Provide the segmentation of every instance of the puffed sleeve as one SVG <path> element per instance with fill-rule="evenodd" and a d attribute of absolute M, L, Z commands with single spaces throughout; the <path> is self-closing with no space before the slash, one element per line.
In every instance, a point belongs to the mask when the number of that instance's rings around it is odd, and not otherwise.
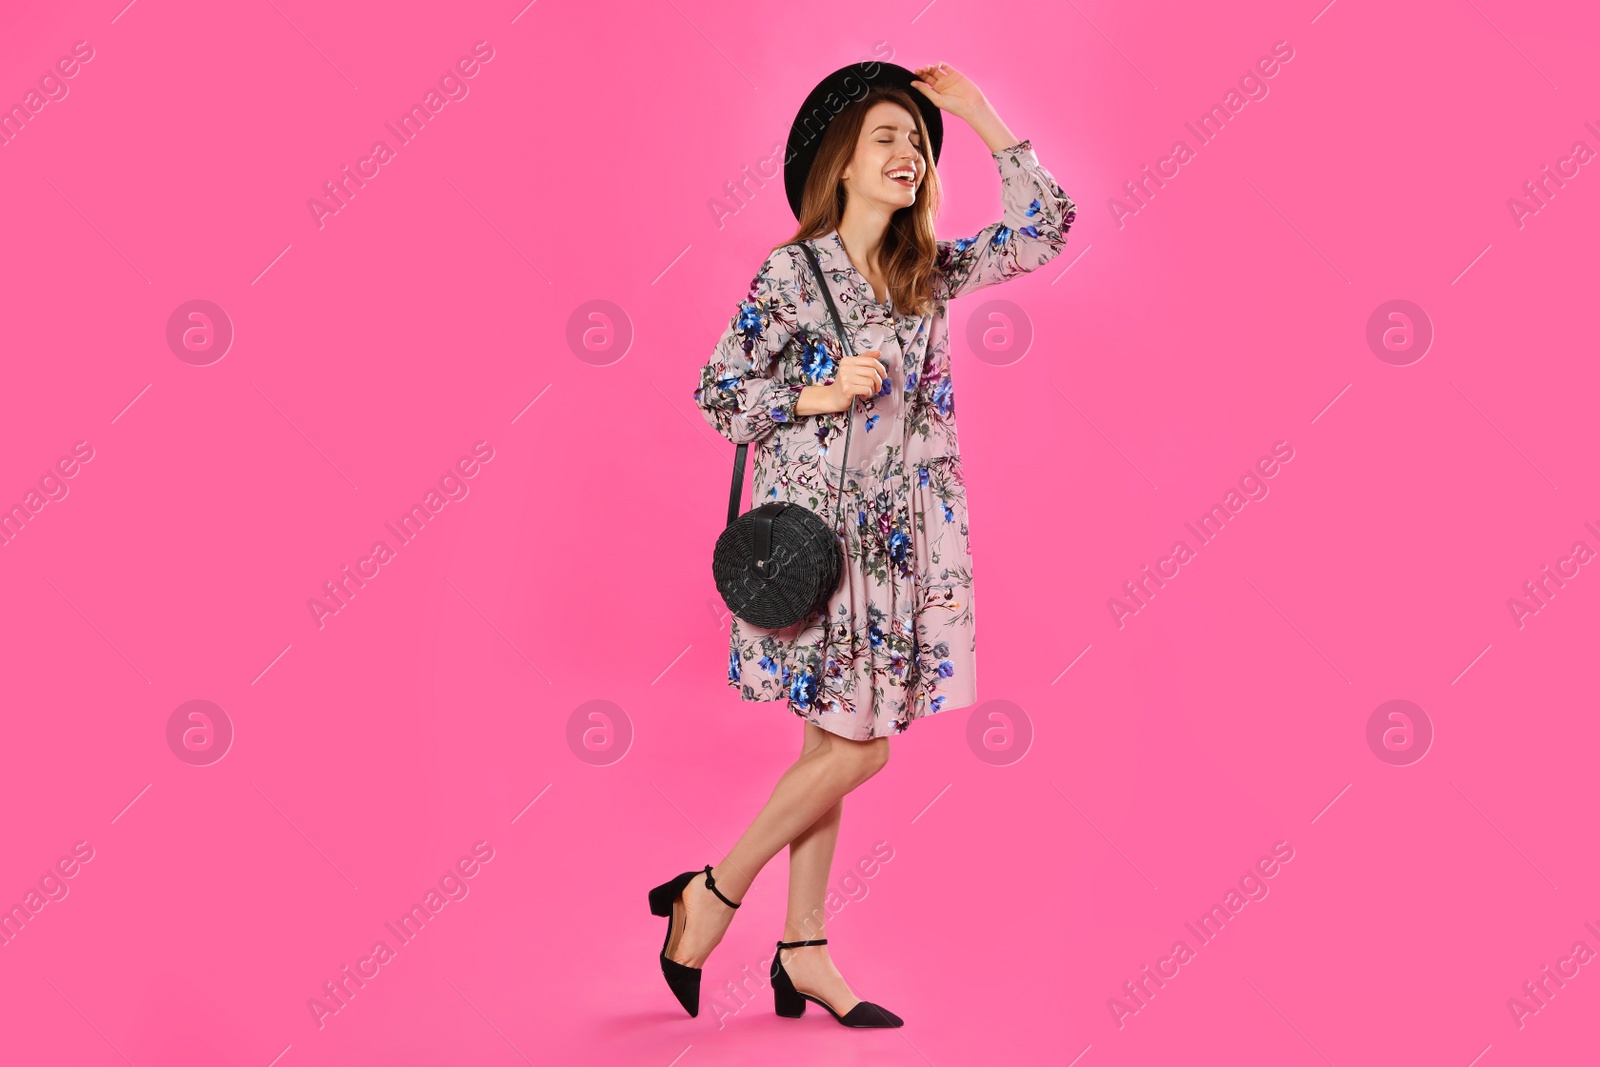
<path fill-rule="evenodd" d="M 1055 258 L 1065 247 L 1067 232 L 1076 216 L 1075 205 L 1038 161 L 1030 139 L 992 153 L 1000 172 L 1004 215 L 972 238 L 938 242 L 938 266 L 950 297 L 966 294 L 1029 272 Z"/>
<path fill-rule="evenodd" d="M 778 373 L 782 363 L 778 358 L 794 336 L 797 328 L 799 248 L 786 246 L 773 250 L 752 280 L 747 298 L 740 301 L 726 330 L 701 370 L 695 401 L 709 424 L 734 444 L 756 442 L 770 435 L 779 424 L 795 421 L 794 409 L 805 382 L 784 380 Z"/>

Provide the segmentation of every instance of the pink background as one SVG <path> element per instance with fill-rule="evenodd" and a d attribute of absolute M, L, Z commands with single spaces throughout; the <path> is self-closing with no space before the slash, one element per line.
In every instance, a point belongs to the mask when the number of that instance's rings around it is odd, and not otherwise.
<path fill-rule="evenodd" d="M 5 228 L 0 504 L 19 503 L 78 441 L 94 455 L 0 552 L 5 625 L 2 901 L 19 902 L 81 840 L 94 854 L 0 951 L 3 1060 L 94 1065 L 972 1063 L 1570 1064 L 1593 1047 L 1600 981 L 1592 962 L 1520 1027 L 1506 1002 L 1582 942 L 1600 951 L 1593 656 L 1600 582 L 1588 565 L 1520 628 L 1506 602 L 1598 525 L 1593 297 L 1600 177 L 1590 162 L 1521 227 L 1506 202 L 1600 126 L 1599 21 L 1585 5 L 1473 2 L 1237 4 L 523 2 L 407 6 L 107 0 L 0 10 L 0 102 L 18 101 L 81 39 L 95 54 L 0 152 Z M 697 372 L 769 247 L 793 233 L 780 179 L 757 186 L 719 223 L 709 201 L 771 154 L 812 84 L 875 49 L 908 67 L 943 58 L 973 77 L 1079 206 L 1067 253 L 1034 275 L 952 305 L 958 403 L 972 510 L 982 701 L 1010 701 L 1010 749 L 968 745 L 997 706 L 960 709 L 914 724 L 884 772 L 849 799 L 837 856 L 833 954 L 858 991 L 906 1017 L 902 1031 L 853 1034 L 815 1010 L 790 1023 L 754 985 L 749 1007 L 711 999 L 746 966 L 759 973 L 782 924 L 785 860 L 766 869 L 706 971 L 706 1010 L 688 1020 L 661 982 L 646 889 L 729 848 L 800 746 L 799 722 L 779 704 L 743 704 L 725 683 L 727 627 L 709 572 L 733 452 L 692 406 Z M 1279 440 L 1295 450 L 1269 488 L 1120 629 L 1106 605 Z M 306 205 L 479 40 L 494 50 L 467 88 L 321 229 Z M 307 605 L 480 440 L 494 451 L 467 487 L 320 629 Z M 1120 227 L 1108 203 L 1281 40 L 1294 51 L 1255 100 Z M 307 1005 L 480 840 L 494 857 L 322 1027 Z M 950 119 L 941 237 L 969 236 L 999 216 L 998 177 L 981 141 Z M 1421 306 L 1436 335 L 1421 361 L 1391 366 L 1366 344 L 1368 317 L 1393 298 Z M 1373 709 L 1394 698 L 1418 704 L 1436 735 L 1421 761 L 1392 766 L 1366 742 Z M 168 318 L 196 298 L 223 308 L 236 334 L 220 361 L 192 366 L 166 344 Z M 221 761 L 191 766 L 167 742 L 168 719 L 190 699 L 220 706 L 236 735 Z M 1295 854 L 1210 945 L 1185 930 L 1281 840 Z M 966 327 L 992 297 L 1016 303 L 1034 335 L 1022 360 L 972 349 Z M 1182 938 L 1196 957 L 1120 1027 L 1107 1002 Z M 597 299 L 619 307 L 595 352 L 568 344 L 573 314 Z M 569 720 L 607 700 L 612 732 L 569 745 Z M 881 841 L 894 853 L 868 880 L 842 880 Z"/>

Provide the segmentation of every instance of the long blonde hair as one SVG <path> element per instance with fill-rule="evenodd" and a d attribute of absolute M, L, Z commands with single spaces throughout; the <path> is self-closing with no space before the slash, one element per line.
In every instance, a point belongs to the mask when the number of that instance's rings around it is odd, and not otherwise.
<path fill-rule="evenodd" d="M 926 167 L 913 204 L 893 212 L 879 255 L 893 305 L 902 312 L 920 315 L 927 314 L 931 300 L 937 248 L 933 220 L 938 211 L 941 195 L 929 135 L 919 108 L 905 90 L 875 86 L 860 100 L 847 105 L 827 126 L 805 184 L 796 234 L 776 247 L 822 236 L 839 227 L 848 196 L 841 174 L 852 159 L 867 112 L 878 102 L 887 101 L 900 105 L 911 115 L 920 139 L 917 146 Z"/>

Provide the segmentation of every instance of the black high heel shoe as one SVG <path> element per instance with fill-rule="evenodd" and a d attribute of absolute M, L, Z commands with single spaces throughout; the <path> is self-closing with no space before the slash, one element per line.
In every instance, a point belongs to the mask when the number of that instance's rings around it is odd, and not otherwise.
<path fill-rule="evenodd" d="M 797 1018 L 804 1014 L 807 1000 L 821 1005 L 842 1025 L 855 1028 L 891 1028 L 903 1025 L 903 1019 L 875 1003 L 861 1001 L 841 1017 L 835 1009 L 824 1000 L 796 989 L 781 962 L 781 949 L 827 944 L 827 938 L 792 942 L 778 942 L 770 977 L 773 986 L 776 1012 L 780 1017 Z"/>
<path fill-rule="evenodd" d="M 741 905 L 727 899 L 715 885 L 711 866 L 707 865 L 702 871 L 689 871 L 649 891 L 649 899 L 652 915 L 668 917 L 668 926 L 660 956 L 661 969 L 669 987 L 679 1002 L 692 1018 L 698 1015 L 701 969 L 683 965 L 669 958 L 667 952 L 674 931 L 675 907 L 688 884 L 703 873 L 706 880 L 706 887 L 730 908 L 736 909 Z"/>

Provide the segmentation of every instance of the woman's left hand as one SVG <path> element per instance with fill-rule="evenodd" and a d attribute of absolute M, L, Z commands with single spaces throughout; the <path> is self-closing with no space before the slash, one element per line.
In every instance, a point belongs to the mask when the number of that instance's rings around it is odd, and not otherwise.
<path fill-rule="evenodd" d="M 938 107 L 966 121 L 979 135 L 993 153 L 1018 143 L 1018 139 L 1000 118 L 985 96 L 975 83 L 947 64 L 937 63 L 917 69 L 912 84 Z"/>
<path fill-rule="evenodd" d="M 939 108 L 969 121 L 976 115 L 989 107 L 988 101 L 975 83 L 948 64 L 936 63 L 916 69 L 917 79 L 911 83 Z"/>

